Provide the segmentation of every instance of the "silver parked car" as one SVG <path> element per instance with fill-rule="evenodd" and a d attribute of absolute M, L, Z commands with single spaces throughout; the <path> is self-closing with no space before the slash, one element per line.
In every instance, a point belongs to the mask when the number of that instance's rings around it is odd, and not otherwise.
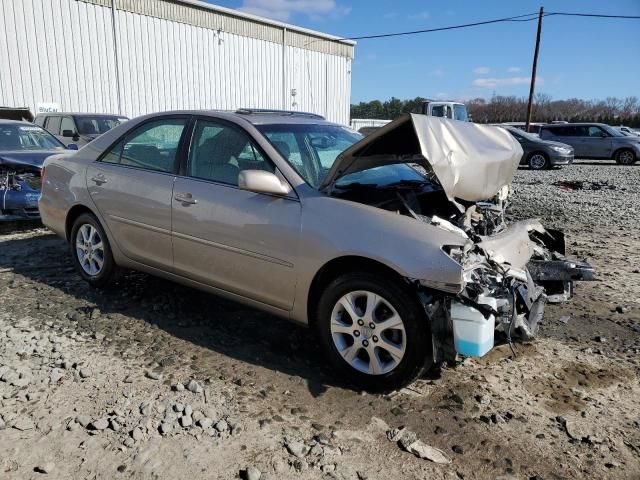
<path fill-rule="evenodd" d="M 628 136 L 609 125 L 597 123 L 566 123 L 564 124 L 554 124 L 546 125 L 541 128 L 540 139 L 560 142 L 573 146 L 576 158 L 601 159 L 614 159 L 619 165 L 633 165 L 640 156 L 640 137 Z"/>
<path fill-rule="evenodd" d="M 314 328 L 332 364 L 361 388 L 387 391 L 407 384 L 436 363 L 456 358 L 456 354 L 482 355 L 494 346 L 495 337 L 534 336 L 546 302 L 569 297 L 572 280 L 592 278 L 590 266 L 564 258 L 562 233 L 546 230 L 535 220 L 505 225 L 504 210 L 510 183 L 523 151 L 510 134 L 500 129 L 420 115 L 406 115 L 366 137 L 312 114 L 244 110 L 233 113 L 206 111 L 167 112 L 136 118 L 102 135 L 75 154 L 57 156 L 46 160 L 40 209 L 44 224 L 68 241 L 78 274 L 96 288 L 118 279 L 122 268 L 136 269 L 209 291 Z"/>

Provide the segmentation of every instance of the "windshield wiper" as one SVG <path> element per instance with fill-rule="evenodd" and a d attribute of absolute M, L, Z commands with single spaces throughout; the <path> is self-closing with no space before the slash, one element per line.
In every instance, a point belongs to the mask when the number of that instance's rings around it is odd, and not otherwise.
<path fill-rule="evenodd" d="M 403 179 L 396 182 L 384 185 L 384 187 L 410 186 L 416 186 L 431 185 L 434 183 L 426 179 Z"/>
<path fill-rule="evenodd" d="M 353 188 L 376 188 L 380 186 L 379 185 L 374 183 L 372 183 L 350 182 L 352 183 L 342 184 L 335 184 L 335 187 L 342 189 Z"/>

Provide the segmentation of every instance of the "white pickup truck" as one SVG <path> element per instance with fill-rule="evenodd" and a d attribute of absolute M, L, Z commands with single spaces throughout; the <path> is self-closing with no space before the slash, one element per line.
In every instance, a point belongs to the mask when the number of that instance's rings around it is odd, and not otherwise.
<path fill-rule="evenodd" d="M 471 121 L 467 111 L 466 106 L 462 103 L 450 101 L 425 101 L 423 104 L 421 113 L 430 116 L 442 117 L 455 120 L 464 121 Z"/>

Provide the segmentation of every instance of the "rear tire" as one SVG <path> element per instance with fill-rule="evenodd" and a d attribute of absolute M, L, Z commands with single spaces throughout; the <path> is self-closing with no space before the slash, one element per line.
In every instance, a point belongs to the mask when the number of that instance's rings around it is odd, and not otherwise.
<path fill-rule="evenodd" d="M 615 160 L 617 164 L 622 165 L 631 165 L 635 163 L 637 159 L 635 153 L 630 149 L 623 149 L 616 152 L 615 156 Z"/>
<path fill-rule="evenodd" d="M 433 363 L 430 331 L 426 315 L 418 300 L 398 284 L 382 276 L 369 273 L 352 273 L 341 276 L 330 283 L 321 295 L 317 310 L 318 314 L 315 325 L 325 353 L 332 366 L 349 381 L 361 389 L 374 392 L 388 392 L 405 386 L 421 376 Z"/>
<path fill-rule="evenodd" d="M 98 219 L 93 214 L 83 213 L 75 221 L 71 231 L 70 246 L 73 264 L 76 270 L 84 280 L 92 286 L 98 288 L 104 288 L 116 281 L 120 275 L 120 270 L 115 263 L 107 236 Z"/>
<path fill-rule="evenodd" d="M 547 155 L 541 152 L 533 152 L 528 159 L 528 164 L 531 170 L 544 170 L 550 168 L 550 163 Z"/>

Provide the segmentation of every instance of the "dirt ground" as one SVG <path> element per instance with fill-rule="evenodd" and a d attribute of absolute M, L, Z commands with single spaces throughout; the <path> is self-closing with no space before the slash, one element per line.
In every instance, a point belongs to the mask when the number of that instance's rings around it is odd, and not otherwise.
<path fill-rule="evenodd" d="M 351 390 L 326 367 L 317 343 L 308 330 L 236 304 L 139 273 L 130 273 L 111 291 L 92 290 L 74 273 L 65 243 L 37 224 L 0 225 L 0 478 L 117 479 L 121 478 L 260 479 L 514 479 L 640 479 L 640 238 L 640 167 L 619 167 L 610 162 L 580 162 L 567 168 L 545 172 L 519 171 L 514 184 L 513 217 L 535 216 L 570 233 L 569 251 L 595 265 L 599 281 L 579 284 L 570 303 L 548 307 L 538 340 L 515 346 L 517 357 L 503 344 L 481 359 L 467 359 L 392 395 L 373 395 Z M 387 438 L 387 430 L 405 425 L 424 443 L 442 450 L 452 463 L 439 465 L 412 455 Z M 567 190 L 552 184 L 563 179 L 609 182 L 615 189 Z"/>

